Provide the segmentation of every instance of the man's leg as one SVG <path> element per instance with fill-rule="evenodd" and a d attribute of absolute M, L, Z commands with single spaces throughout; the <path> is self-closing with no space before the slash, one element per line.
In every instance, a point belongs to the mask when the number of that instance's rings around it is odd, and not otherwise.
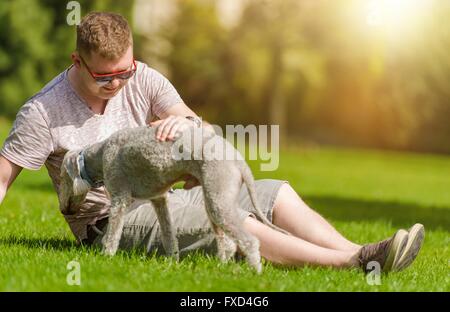
<path fill-rule="evenodd" d="M 348 240 L 335 230 L 332 225 L 316 212 L 306 205 L 289 184 L 284 183 L 280 188 L 274 203 L 272 220 L 274 224 L 288 231 L 294 235 L 306 241 L 322 247 L 343 251 L 351 251 L 356 252 L 363 247 Z"/>
<path fill-rule="evenodd" d="M 244 220 L 244 226 L 247 230 L 258 238 L 260 242 L 260 252 L 262 257 L 274 263 L 283 265 L 300 266 L 307 264 L 321 266 L 329 266 L 339 268 L 358 267 L 356 251 L 343 251 L 321 247 L 297 237 L 287 235 L 277 231 L 249 216 Z"/>

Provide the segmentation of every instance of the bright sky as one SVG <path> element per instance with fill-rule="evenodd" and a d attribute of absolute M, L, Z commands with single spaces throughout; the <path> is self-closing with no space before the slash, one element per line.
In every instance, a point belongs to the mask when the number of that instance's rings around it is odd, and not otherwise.
<path fill-rule="evenodd" d="M 368 0 L 366 21 L 368 25 L 375 27 L 404 28 L 420 19 L 421 14 L 426 10 L 426 6 L 432 1 L 429 0 Z"/>

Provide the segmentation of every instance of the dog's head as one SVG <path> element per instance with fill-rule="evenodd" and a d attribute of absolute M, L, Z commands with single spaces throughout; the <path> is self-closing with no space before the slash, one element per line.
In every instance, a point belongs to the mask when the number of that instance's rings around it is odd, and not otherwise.
<path fill-rule="evenodd" d="M 60 211 L 64 214 L 71 214 L 70 208 L 75 206 L 83 202 L 90 187 L 89 183 L 82 179 L 81 176 L 78 158 L 79 158 L 80 150 L 76 150 L 72 151 L 68 151 L 65 156 L 61 166 L 60 175 L 59 199 L 60 207 Z"/>

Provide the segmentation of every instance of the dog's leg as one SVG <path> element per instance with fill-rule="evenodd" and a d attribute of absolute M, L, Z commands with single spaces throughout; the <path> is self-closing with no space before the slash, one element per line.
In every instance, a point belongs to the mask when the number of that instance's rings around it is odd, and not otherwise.
<path fill-rule="evenodd" d="M 224 263 L 228 262 L 235 254 L 237 249 L 237 246 L 235 242 L 229 237 L 225 233 L 221 228 L 213 223 L 212 222 L 212 227 L 215 233 L 217 245 L 217 250 L 219 259 Z"/>
<path fill-rule="evenodd" d="M 103 239 L 103 252 L 107 255 L 111 256 L 115 254 L 118 248 L 120 240 L 122 233 L 124 221 L 124 215 L 127 209 L 131 203 L 131 196 L 129 192 L 123 192 L 119 193 L 115 193 L 111 200 L 110 214 L 107 228 L 106 233 Z"/>
<path fill-rule="evenodd" d="M 161 233 L 161 237 L 164 249 L 167 253 L 177 261 L 179 260 L 179 253 L 178 242 L 176 236 L 176 231 L 173 226 L 171 219 L 169 210 L 167 204 L 167 198 L 165 194 L 164 196 L 156 198 L 152 198 L 151 200 L 154 206 L 157 217 L 159 222 Z"/>
<path fill-rule="evenodd" d="M 240 250 L 245 256 L 249 265 L 255 269 L 257 273 L 261 273 L 262 269 L 261 258 L 259 248 L 259 240 L 255 237 L 249 233 L 244 230 L 242 225 L 237 225 L 235 217 L 232 222 L 225 217 L 225 221 L 223 229 L 227 236 L 233 240 L 234 250 L 232 256 L 236 250 L 236 245 L 239 246 Z M 223 254 L 227 254 L 225 253 L 231 249 L 224 248 Z M 225 244 L 225 240 L 221 244 Z M 218 257 L 221 257 L 220 253 Z M 230 255 L 224 256 L 226 257 Z"/>
<path fill-rule="evenodd" d="M 237 245 L 245 256 L 250 266 L 254 268 L 259 274 L 262 270 L 262 266 L 260 256 L 258 239 L 246 231 L 245 231 L 242 223 L 243 221 L 240 217 L 237 210 L 238 205 L 237 201 L 239 193 L 239 183 L 233 183 L 233 181 L 227 181 L 227 184 L 222 184 L 203 178 L 203 183 L 205 203 L 208 215 L 212 223 L 221 228 Z"/>
<path fill-rule="evenodd" d="M 249 265 L 255 269 L 257 273 L 261 273 L 262 269 L 261 258 L 259 250 L 259 240 L 255 237 L 249 233 L 243 230 L 243 226 L 239 226 L 236 224 L 228 222 L 228 225 L 224 227 L 225 232 L 236 242 L 240 249 L 240 250 L 245 256 Z"/>

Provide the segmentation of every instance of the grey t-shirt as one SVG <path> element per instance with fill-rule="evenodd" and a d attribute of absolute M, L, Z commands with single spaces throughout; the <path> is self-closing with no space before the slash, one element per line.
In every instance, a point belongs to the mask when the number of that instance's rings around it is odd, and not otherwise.
<path fill-rule="evenodd" d="M 47 169 L 56 190 L 59 195 L 60 167 L 65 153 L 69 150 L 81 148 L 105 139 L 118 130 L 130 127 L 136 127 L 148 124 L 154 117 L 158 116 L 171 106 L 183 102 L 180 96 L 173 86 L 163 75 L 141 62 L 137 62 L 137 72 L 116 95 L 108 101 L 103 115 L 93 113 L 84 101 L 79 97 L 70 84 L 67 75 L 68 69 L 61 73 L 22 106 L 16 117 L 14 124 L 1 150 L 0 154 L 10 161 L 26 169 L 39 170 L 44 163 Z M 103 187 L 96 189 L 92 189 L 88 194 L 84 203 L 78 207 L 76 214 L 64 216 L 75 236 L 80 240 L 87 237 L 86 228 L 88 224 L 92 224 L 108 215 L 109 203 Z"/>

